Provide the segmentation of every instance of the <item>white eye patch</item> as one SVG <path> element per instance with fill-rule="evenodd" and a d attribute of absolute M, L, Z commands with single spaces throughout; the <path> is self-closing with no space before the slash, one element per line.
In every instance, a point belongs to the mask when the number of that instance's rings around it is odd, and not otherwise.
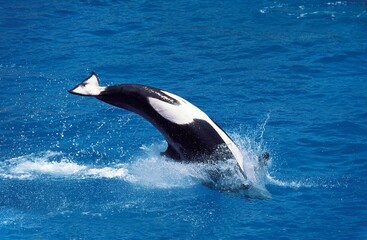
<path fill-rule="evenodd" d="M 163 117 L 168 120 L 174 123 L 182 125 L 183 124 L 187 124 L 192 123 L 195 119 L 210 120 L 208 116 L 203 112 L 195 106 L 180 97 L 170 93 L 162 91 L 169 96 L 177 100 L 178 104 L 174 104 L 155 98 L 148 97 L 149 102 L 154 109 Z"/>

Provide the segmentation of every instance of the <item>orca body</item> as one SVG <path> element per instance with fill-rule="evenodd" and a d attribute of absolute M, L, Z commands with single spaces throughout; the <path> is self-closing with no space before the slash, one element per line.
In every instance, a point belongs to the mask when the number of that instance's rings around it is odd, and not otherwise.
<path fill-rule="evenodd" d="M 133 84 L 125 84 L 103 87 L 99 86 L 99 80 L 96 74 L 92 73 L 86 80 L 69 91 L 70 93 L 85 96 L 93 96 L 102 101 L 117 107 L 125 109 L 139 114 L 155 126 L 162 134 L 165 138 L 168 144 L 167 150 L 162 154 L 166 156 L 179 161 L 196 162 L 215 162 L 235 158 L 238 166 L 236 171 L 240 173 L 247 180 L 245 173 L 244 175 L 243 157 L 242 153 L 228 135 L 212 120 L 201 110 L 184 99 L 178 96 L 160 89 L 143 85 Z"/>

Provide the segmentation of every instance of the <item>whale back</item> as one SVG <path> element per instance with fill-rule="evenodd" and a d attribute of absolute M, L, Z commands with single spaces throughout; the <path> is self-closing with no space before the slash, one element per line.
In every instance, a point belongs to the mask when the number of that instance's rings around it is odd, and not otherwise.
<path fill-rule="evenodd" d="M 229 158 L 235 158 L 240 168 L 243 173 L 243 157 L 241 152 L 229 136 L 204 112 L 188 101 L 174 94 L 157 88 L 136 84 L 123 84 L 105 87 L 100 87 L 98 78 L 96 74 L 92 73 L 92 75 L 68 92 L 75 94 L 86 96 L 93 96 L 100 100 L 112 105 L 137 113 L 153 124 L 162 134 L 165 138 L 168 144 L 167 150 L 163 154 L 171 158 L 182 161 L 212 161 L 225 160 Z"/>

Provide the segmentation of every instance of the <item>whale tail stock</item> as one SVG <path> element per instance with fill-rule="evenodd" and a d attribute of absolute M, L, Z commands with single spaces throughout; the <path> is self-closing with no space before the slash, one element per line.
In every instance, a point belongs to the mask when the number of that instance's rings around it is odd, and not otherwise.
<path fill-rule="evenodd" d="M 100 87 L 99 83 L 99 79 L 97 75 L 93 72 L 92 72 L 90 76 L 87 78 L 81 83 L 75 86 L 73 89 L 67 91 L 70 93 L 83 96 L 97 96 L 106 88 L 104 87 Z"/>

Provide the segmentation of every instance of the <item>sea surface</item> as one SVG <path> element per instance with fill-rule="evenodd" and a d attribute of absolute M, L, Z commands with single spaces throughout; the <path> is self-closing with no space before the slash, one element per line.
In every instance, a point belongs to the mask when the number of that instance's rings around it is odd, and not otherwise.
<path fill-rule="evenodd" d="M 19 0 L 0 2 L 0 239 L 367 239 L 367 1 L 304 0 L 254 1 L 247 0 L 229 1 L 90 1 L 34 1 Z M 140 116 L 106 104 L 93 98 L 71 95 L 66 91 L 86 78 L 92 71 L 97 72 L 103 86 L 124 83 L 139 83 L 161 88 L 183 97 L 203 110 L 231 136 L 246 157 L 244 164 L 257 170 L 257 185 L 262 187 L 263 193 L 253 195 L 209 188 L 205 185 L 207 165 L 203 164 L 181 164 L 160 156 L 167 146 L 159 132 Z M 258 165 L 257 156 L 266 151 L 270 153 L 270 161 L 267 167 Z"/>

